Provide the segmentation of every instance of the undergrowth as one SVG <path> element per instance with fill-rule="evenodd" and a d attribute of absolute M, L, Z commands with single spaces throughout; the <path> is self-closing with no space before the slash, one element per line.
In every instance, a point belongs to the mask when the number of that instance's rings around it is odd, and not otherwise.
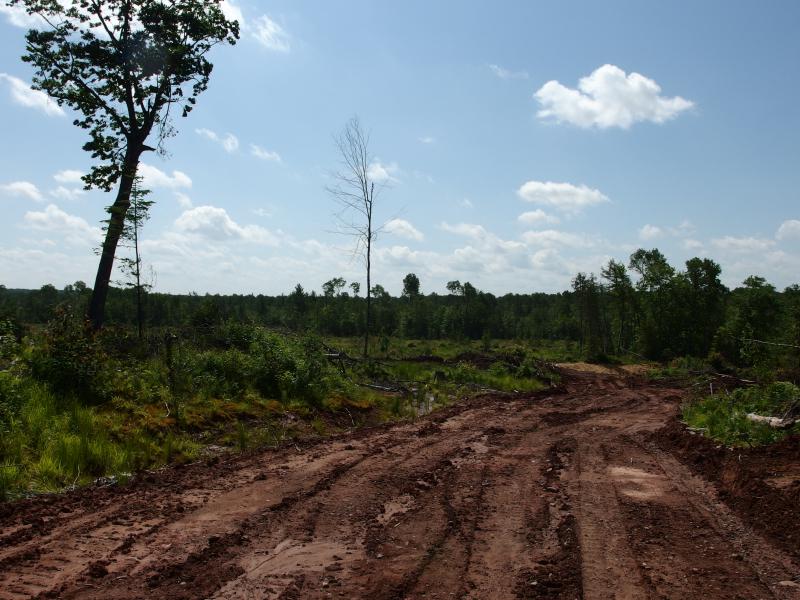
<path fill-rule="evenodd" d="M 706 435 L 728 446 L 753 446 L 774 443 L 793 433 L 800 434 L 800 423 L 785 429 L 774 428 L 764 423 L 755 422 L 747 418 L 748 413 L 781 418 L 800 418 L 800 388 L 789 382 L 777 382 L 770 384 L 737 389 L 729 393 L 717 393 L 687 404 L 683 409 L 683 419 L 691 427 L 701 431 Z"/>
<path fill-rule="evenodd" d="M 252 448 L 280 444 L 299 435 L 322 436 L 381 420 L 416 417 L 469 394 L 485 391 L 534 391 L 555 377 L 530 348 L 484 340 L 479 352 L 457 344 L 436 346 L 433 361 L 373 360 L 346 364 L 329 360 L 327 348 L 316 335 L 282 335 L 251 324 L 233 323 L 174 332 L 160 331 L 141 343 L 127 329 L 109 328 L 96 335 L 69 309 L 61 309 L 48 326 L 19 336 L 17 324 L 0 323 L 0 500 L 62 490 L 99 480 L 124 480 L 138 471 L 195 460 L 218 447 L 244 452 Z M 399 391 L 386 393 L 382 382 L 395 386 Z"/>

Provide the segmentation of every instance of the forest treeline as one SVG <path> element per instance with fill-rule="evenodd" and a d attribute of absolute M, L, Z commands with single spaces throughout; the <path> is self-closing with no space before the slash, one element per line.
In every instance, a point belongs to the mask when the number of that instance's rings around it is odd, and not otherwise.
<path fill-rule="evenodd" d="M 373 332 L 377 338 L 396 336 L 412 339 L 471 339 L 566 340 L 576 342 L 590 359 L 630 353 L 664 361 L 679 356 L 704 357 L 718 355 L 735 366 L 752 366 L 778 352 L 796 353 L 800 342 L 800 286 L 794 285 L 780 291 L 761 277 L 751 276 L 733 291 L 721 284 L 721 266 L 709 258 L 692 258 L 680 269 L 672 266 L 658 249 L 633 252 L 627 264 L 612 260 L 596 274 L 577 273 L 570 290 L 559 293 L 506 294 L 500 297 L 480 290 L 468 282 L 450 281 L 442 292 L 426 293 L 418 277 L 411 272 L 404 278 L 401 296 L 392 296 L 380 285 L 373 286 Z M 245 322 L 294 331 L 308 331 L 327 336 L 358 336 L 364 334 L 364 299 L 358 284 L 336 277 L 322 284 L 320 293 L 298 285 L 291 293 L 277 296 L 251 295 L 186 295 L 147 293 L 144 314 L 148 328 L 179 327 L 209 328 L 229 321 Z M 0 287 L 0 313 L 19 323 L 44 323 L 51 318 L 54 308 L 65 302 L 82 309 L 91 292 L 81 281 L 59 290 L 48 284 L 37 290 L 13 290 Z M 108 298 L 107 313 L 109 325 L 134 325 L 136 321 L 136 290 L 113 288 Z"/>

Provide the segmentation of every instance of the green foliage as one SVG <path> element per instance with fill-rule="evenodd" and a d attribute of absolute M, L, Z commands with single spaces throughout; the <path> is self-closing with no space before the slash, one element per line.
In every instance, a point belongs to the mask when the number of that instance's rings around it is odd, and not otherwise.
<path fill-rule="evenodd" d="M 743 445 L 751 446 L 772 443 L 781 439 L 793 432 L 800 433 L 800 426 L 795 425 L 793 429 L 776 429 L 765 424 L 748 420 L 746 414 L 751 413 L 767 416 L 783 417 L 789 414 L 800 414 L 800 388 L 789 382 L 778 382 L 768 385 L 737 389 L 729 394 L 715 394 L 684 406 L 683 418 L 689 426 L 702 430 L 710 437 L 730 446 Z"/>
<path fill-rule="evenodd" d="M 0 318 L 0 365 L 7 364 L 18 354 L 19 346 L 18 341 L 20 337 L 20 327 L 11 318 Z"/>
<path fill-rule="evenodd" d="M 19 379 L 8 372 L 0 372 L 0 435 L 8 432 L 13 422 L 14 417 L 18 414 L 21 407 L 23 398 L 20 388 Z"/>
<path fill-rule="evenodd" d="M 0 501 L 5 501 L 11 498 L 16 487 L 16 485 L 20 475 L 18 466 L 12 463 L 0 463 Z"/>
<path fill-rule="evenodd" d="M 48 383 L 56 393 L 65 396 L 73 396 L 94 403 L 104 399 L 105 393 L 102 366 L 105 360 L 104 352 L 96 336 L 86 321 L 76 315 L 70 306 L 61 306 L 56 311 L 54 317 L 46 327 L 40 344 L 34 345 L 26 355 L 27 363 L 33 374 L 38 380 Z"/>
<path fill-rule="evenodd" d="M 235 43 L 238 37 L 238 22 L 226 20 L 217 2 L 206 0 L 167 4 L 152 1 L 138 2 L 106 0 L 95 8 L 87 3 L 64 4 L 45 0 L 10 0 L 10 4 L 46 18 L 52 27 L 30 30 L 26 36 L 26 52 L 22 60 L 32 65 L 35 71 L 33 87 L 44 91 L 61 105 L 67 105 L 77 112 L 75 124 L 89 131 L 90 140 L 83 148 L 105 164 L 95 165 L 85 180 L 88 185 L 96 185 L 108 191 L 121 174 L 121 161 L 126 152 L 142 152 L 142 145 L 154 129 L 162 138 L 170 134 L 169 107 L 173 104 L 182 109 L 184 116 L 193 108 L 197 96 L 206 89 L 212 66 L 205 56 L 212 47 L 221 42 Z"/>

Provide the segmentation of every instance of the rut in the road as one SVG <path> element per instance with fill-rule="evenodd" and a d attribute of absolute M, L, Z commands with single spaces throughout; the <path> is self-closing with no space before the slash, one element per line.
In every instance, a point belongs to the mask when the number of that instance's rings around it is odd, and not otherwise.
<path fill-rule="evenodd" d="M 565 389 L 514 398 L 486 397 L 465 402 L 405 425 L 379 428 L 301 448 L 292 447 L 173 471 L 115 490 L 88 490 L 58 499 L 32 501 L 9 510 L 0 532 L 0 598 L 25 598 L 39 595 L 66 598 L 572 598 L 798 598 L 791 581 L 799 565 L 751 531 L 717 499 L 713 487 L 649 441 L 648 435 L 672 417 L 680 392 L 613 377 L 573 375 Z"/>

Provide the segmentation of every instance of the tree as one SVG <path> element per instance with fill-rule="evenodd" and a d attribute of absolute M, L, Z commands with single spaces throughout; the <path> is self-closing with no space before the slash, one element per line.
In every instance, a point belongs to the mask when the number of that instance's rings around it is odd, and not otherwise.
<path fill-rule="evenodd" d="M 356 243 L 355 252 L 362 255 L 365 261 L 366 275 L 365 325 L 363 355 L 367 358 L 371 321 L 371 300 L 374 292 L 371 283 L 371 268 L 372 248 L 380 228 L 375 226 L 374 219 L 375 202 L 383 186 L 379 181 L 377 188 L 372 169 L 373 159 L 369 147 L 370 140 L 369 135 L 362 127 L 358 117 L 353 117 L 347 123 L 341 133 L 334 138 L 341 161 L 341 169 L 333 175 L 334 183 L 326 189 L 340 207 L 337 217 L 344 233 L 353 237 Z"/>
<path fill-rule="evenodd" d="M 154 201 L 146 200 L 151 191 L 141 187 L 142 178 L 137 176 L 132 187 L 130 199 L 130 206 L 126 214 L 121 237 L 124 244 L 132 249 L 134 257 L 123 257 L 120 261 L 120 269 L 129 279 L 126 285 L 134 289 L 136 294 L 136 319 L 139 339 L 143 340 L 144 334 L 143 292 L 151 287 L 151 284 L 142 284 L 142 262 L 140 250 L 139 237 L 141 227 L 150 217 L 149 210 Z"/>
<path fill-rule="evenodd" d="M 420 281 L 417 275 L 413 273 L 408 273 L 403 280 L 403 289 L 402 296 L 412 300 L 420 295 Z"/>
<path fill-rule="evenodd" d="M 781 338 L 782 329 L 785 329 L 784 316 L 784 307 L 774 286 L 768 283 L 763 277 L 749 276 L 743 282 L 743 286 L 732 293 L 731 305 L 727 320 L 717 333 L 715 344 L 716 348 L 731 361 L 742 366 L 752 366 L 768 362 L 775 350 L 770 344 L 763 344 L 764 341 L 771 342 Z"/>
<path fill-rule="evenodd" d="M 458 280 L 453 280 L 446 283 L 446 288 L 450 293 L 452 295 L 463 295 L 464 289 L 460 281 Z"/>
<path fill-rule="evenodd" d="M 604 351 L 603 344 L 604 336 L 601 312 L 601 299 L 602 287 L 597 280 L 594 274 L 587 275 L 579 272 L 572 281 L 572 287 L 576 298 L 579 318 L 581 351 L 583 350 L 585 341 L 587 357 L 591 360 L 597 360 Z"/>
<path fill-rule="evenodd" d="M 675 270 L 668 262 L 665 256 L 657 249 L 647 250 L 639 249 L 630 256 L 629 268 L 636 272 L 640 277 L 635 286 L 641 295 L 642 323 L 639 329 L 645 354 L 652 358 L 659 359 L 668 358 L 673 351 L 678 338 L 683 332 L 671 326 L 670 317 L 677 307 L 674 282 Z"/>
<path fill-rule="evenodd" d="M 709 258 L 701 259 L 696 257 L 686 261 L 686 271 L 684 275 L 689 287 L 689 294 L 687 312 L 687 322 L 684 326 L 687 330 L 690 346 L 686 349 L 689 353 L 699 356 L 707 355 L 712 345 L 715 334 L 724 321 L 725 298 L 729 290 L 720 282 L 721 266 Z"/>
<path fill-rule="evenodd" d="M 332 298 L 338 295 L 341 290 L 345 287 L 346 283 L 345 279 L 340 277 L 336 277 L 324 283 L 322 287 L 323 291 L 323 295 L 327 298 Z"/>
<path fill-rule="evenodd" d="M 235 43 L 239 35 L 238 22 L 226 20 L 218 0 L 187 0 L 166 2 L 157 0 L 76 0 L 69 2 L 54 0 L 8 0 L 8 6 L 21 6 L 30 14 L 39 16 L 48 26 L 26 34 L 26 52 L 21 59 L 34 67 L 33 88 L 44 91 L 59 103 L 76 110 L 75 124 L 89 132 L 89 141 L 82 147 L 98 161 L 84 177 L 85 188 L 97 187 L 108 192 L 119 181 L 116 198 L 112 207 L 89 308 L 89 317 L 95 329 L 102 326 L 115 254 L 130 203 L 130 194 L 141 156 L 146 151 L 163 151 L 164 140 L 174 134 L 170 118 L 172 105 L 177 105 L 184 117 L 193 109 L 197 98 L 207 87 L 212 67 L 205 55 L 218 43 Z M 155 147 L 146 144 L 151 135 L 156 136 Z"/>
<path fill-rule="evenodd" d="M 601 276 L 608 281 L 608 289 L 616 309 L 617 325 L 616 347 L 618 352 L 629 349 L 632 335 L 628 332 L 632 331 L 632 315 L 634 311 L 635 296 L 633 286 L 624 264 L 611 258 L 607 265 L 601 269 Z"/>

